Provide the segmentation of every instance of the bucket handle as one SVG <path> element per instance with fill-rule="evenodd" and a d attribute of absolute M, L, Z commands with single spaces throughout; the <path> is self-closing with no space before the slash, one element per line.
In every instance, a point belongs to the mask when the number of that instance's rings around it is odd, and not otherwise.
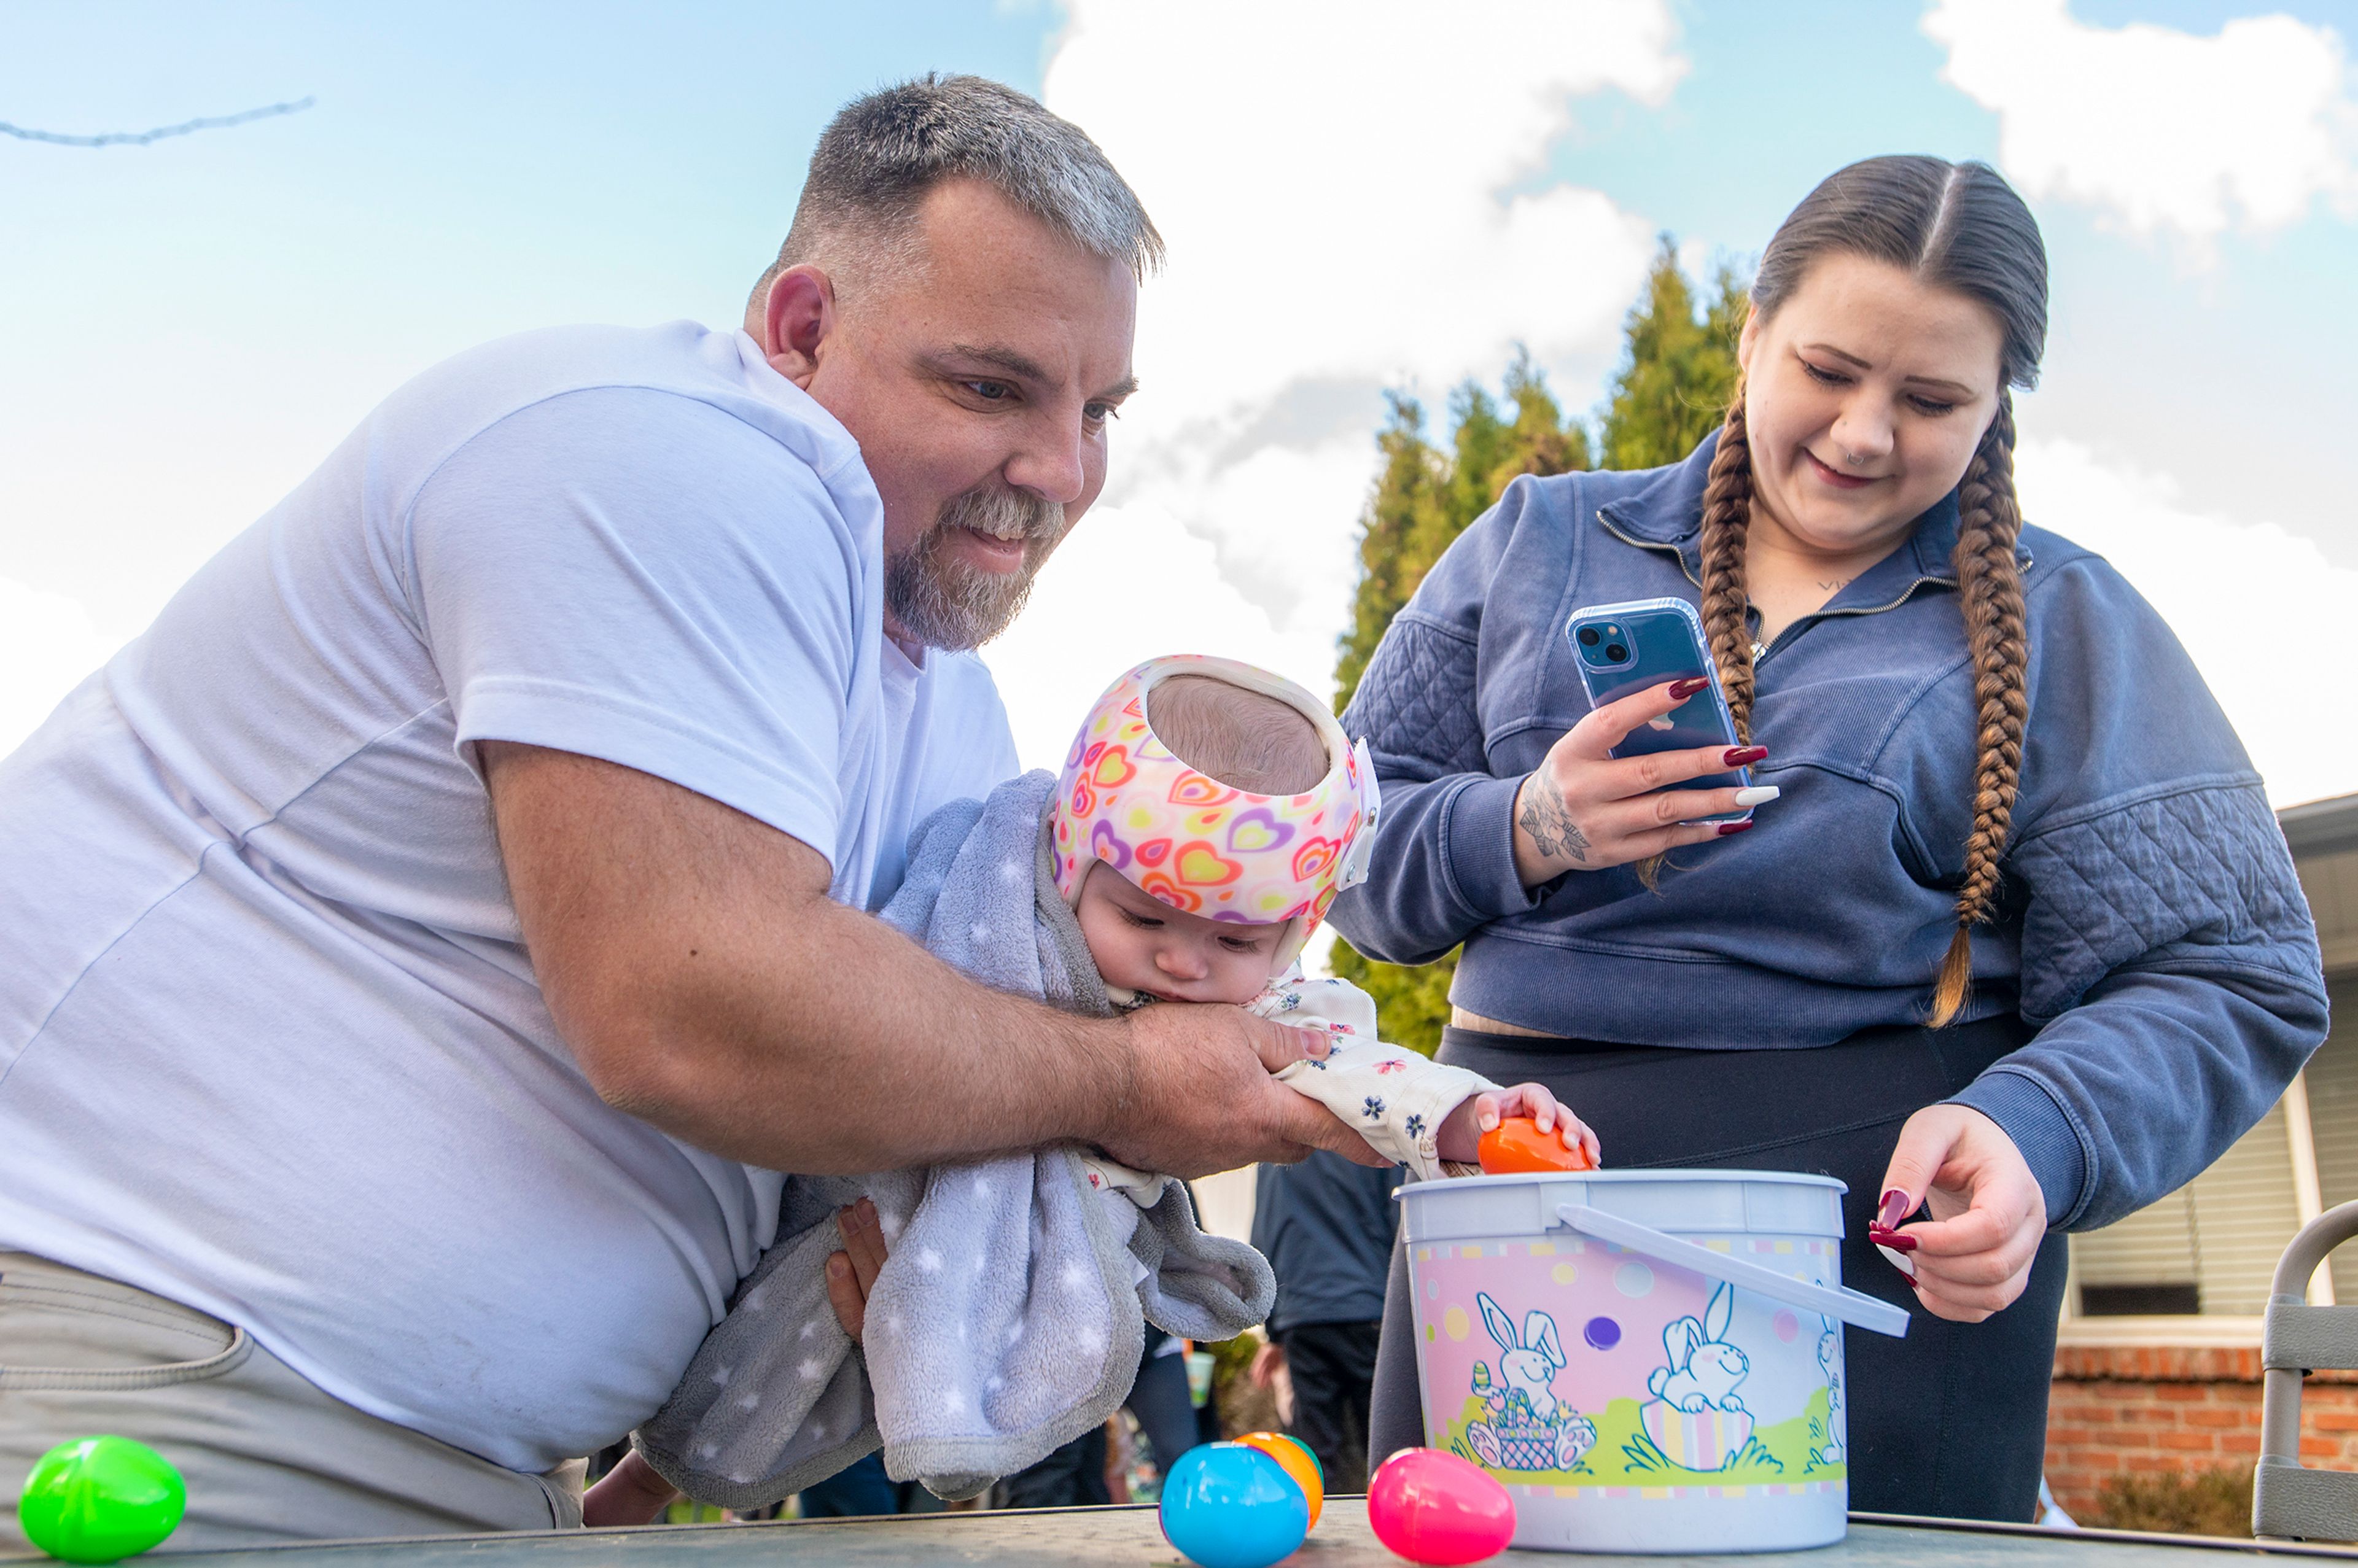
<path fill-rule="evenodd" d="M 1573 1230 L 1681 1266 L 1802 1309 L 1893 1337 L 1904 1337 L 1910 1317 L 1905 1308 L 1846 1287 L 1820 1285 L 1678 1238 L 1646 1226 L 1584 1205 L 1563 1204 L 1555 1210 L 1559 1220 Z"/>

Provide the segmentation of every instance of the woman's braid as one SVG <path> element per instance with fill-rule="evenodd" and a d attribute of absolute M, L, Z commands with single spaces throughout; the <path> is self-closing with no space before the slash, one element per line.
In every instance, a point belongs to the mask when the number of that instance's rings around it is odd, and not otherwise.
<path fill-rule="evenodd" d="M 1746 548 L 1751 514 L 1752 480 L 1745 412 L 1745 386 L 1739 377 L 1719 436 L 1703 501 L 1700 541 L 1701 616 L 1739 742 L 1749 743 L 1754 680 L 1746 566 Z"/>
<path fill-rule="evenodd" d="M 1958 928 L 1939 972 L 1931 1022 L 1937 1028 L 1952 1022 L 1965 1003 L 1972 975 L 1971 927 L 1993 918 L 2000 886 L 2000 866 L 2017 796 L 2027 706 L 2025 677 L 2027 638 L 2023 588 L 2016 553 L 2021 521 L 2014 486 L 2012 462 L 2015 431 L 2010 394 L 2002 392 L 1998 410 L 1968 468 L 1959 489 L 1960 524 L 1953 561 L 1974 676 L 1977 750 L 1973 823 L 1956 907 Z"/>
<path fill-rule="evenodd" d="M 1751 513 L 1752 487 L 1743 381 L 1740 374 L 1718 438 L 1703 499 L 1700 543 L 1701 612 L 1707 641 L 1739 742 L 1747 743 L 1754 687 L 1745 555 Z M 1635 869 L 1643 886 L 1652 892 L 1668 856 L 1659 853 L 1637 863 Z"/>

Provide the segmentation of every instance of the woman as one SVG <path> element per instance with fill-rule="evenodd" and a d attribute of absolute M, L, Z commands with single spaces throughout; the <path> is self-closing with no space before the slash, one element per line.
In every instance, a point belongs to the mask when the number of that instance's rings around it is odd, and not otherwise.
<path fill-rule="evenodd" d="M 2046 335 L 2046 261 L 2035 221 L 1985 166 L 1886 157 L 1837 172 L 1788 217 L 1761 259 L 1726 422 L 1682 465 L 1520 481 L 1445 554 L 1385 636 L 1346 720 L 1371 741 L 1387 804 L 1372 881 L 1334 905 L 1336 926 L 1373 957 L 1423 963 L 1463 943 L 1443 1056 L 1497 1077 L 1542 1080 L 1600 1132 L 1608 1166 L 1704 1165 L 1823 1171 L 1847 1182 L 1845 1280 L 1916 1308 L 1908 1338 L 1849 1336 L 1851 1498 L 1860 1509 L 2028 1520 L 2038 1487 L 2066 1229 L 2110 1222 L 2191 1179 L 2266 1111 L 2325 1033 L 2324 989 L 2310 918 L 2256 774 L 2172 633 L 2104 561 L 2018 519 L 2009 388 L 2032 384 Z M 1664 686 L 1590 712 L 1563 629 L 1579 606 L 1674 595 L 1698 602 L 1744 747 L 1617 762 L 1609 750 L 1690 695 Z M 1403 1265 L 1395 1258 L 1375 1393 L 1371 1453 L 1422 1442 Z M 1745 825 L 1693 822 L 1737 808 L 1732 793 L 1660 789 L 1745 762 L 1782 795 Z M 1879 1259 L 1865 1231 L 1930 1210 L 1902 1231 L 1914 1281 Z"/>

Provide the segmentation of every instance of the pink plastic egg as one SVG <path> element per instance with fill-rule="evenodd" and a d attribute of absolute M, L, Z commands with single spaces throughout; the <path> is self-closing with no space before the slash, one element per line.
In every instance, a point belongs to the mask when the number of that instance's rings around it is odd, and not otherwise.
<path fill-rule="evenodd" d="M 1390 1550 L 1418 1564 L 1452 1565 L 1470 1563 L 1496 1554 L 1509 1545 L 1517 1523 L 1512 1498 L 1499 1483 L 1477 1466 L 1453 1454 L 1431 1448 L 1413 1448 L 1396 1453 L 1379 1467 L 1370 1481 L 1367 1500 L 1368 1519 L 1376 1536 Z"/>

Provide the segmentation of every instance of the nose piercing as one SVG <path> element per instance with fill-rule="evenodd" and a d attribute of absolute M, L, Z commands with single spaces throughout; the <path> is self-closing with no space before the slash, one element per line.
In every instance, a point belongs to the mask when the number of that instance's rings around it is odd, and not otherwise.
<path fill-rule="evenodd" d="M 1855 468 L 1866 466 L 1869 460 L 1865 456 L 1856 456 L 1845 454 L 1845 461 L 1848 466 Z"/>

